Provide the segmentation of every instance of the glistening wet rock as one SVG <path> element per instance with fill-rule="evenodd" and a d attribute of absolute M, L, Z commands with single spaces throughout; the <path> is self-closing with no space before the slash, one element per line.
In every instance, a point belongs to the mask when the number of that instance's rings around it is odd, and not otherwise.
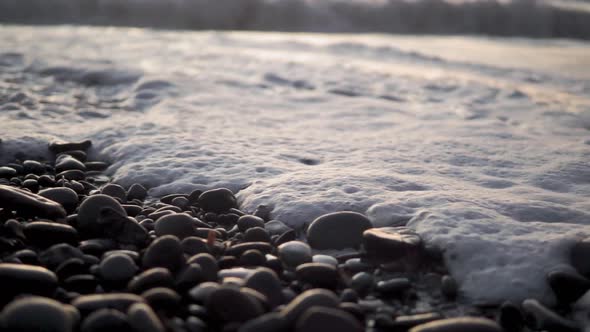
<path fill-rule="evenodd" d="M 198 198 L 197 203 L 203 210 L 213 212 L 220 213 L 228 210 L 232 208 L 237 208 L 237 201 L 233 193 L 229 189 L 223 188 L 217 188 L 219 189 L 214 189 L 203 192 Z"/>
<path fill-rule="evenodd" d="M 355 212 L 344 211 L 327 214 L 319 217 L 311 223 L 307 231 L 307 238 L 309 245 L 315 249 L 336 249 L 355 248 L 360 246 L 363 238 L 362 235 L 364 231 L 372 227 L 370 220 L 363 215 Z"/>
<path fill-rule="evenodd" d="M 364 231 L 363 236 L 363 245 L 368 254 L 374 257 L 380 257 L 392 260 L 403 258 L 416 258 L 420 255 L 422 248 L 422 241 L 419 235 L 413 230 L 406 227 L 384 227 L 382 228 L 374 228 Z"/>

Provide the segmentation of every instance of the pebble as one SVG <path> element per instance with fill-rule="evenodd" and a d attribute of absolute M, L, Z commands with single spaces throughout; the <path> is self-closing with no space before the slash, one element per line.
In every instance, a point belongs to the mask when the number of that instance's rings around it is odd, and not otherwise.
<path fill-rule="evenodd" d="M 40 175 L 44 173 L 45 173 L 46 169 L 44 165 L 37 161 L 31 160 L 25 160 L 22 165 L 23 167 L 23 172 L 27 174 L 35 174 Z"/>
<path fill-rule="evenodd" d="M 338 260 L 332 256 L 319 254 L 313 255 L 312 262 L 319 263 L 330 264 L 328 265 L 338 266 Z"/>
<path fill-rule="evenodd" d="M 64 155 L 68 155 L 82 162 L 85 162 L 87 159 L 87 153 L 81 150 L 70 150 L 65 152 L 57 154 L 56 156 L 56 160 L 61 157 L 60 156 Z"/>
<path fill-rule="evenodd" d="M 402 292 L 406 290 L 411 287 L 411 282 L 406 278 L 392 278 L 394 279 L 385 280 L 377 282 L 375 289 L 378 292 L 382 294 L 397 294 Z"/>
<path fill-rule="evenodd" d="M 107 294 L 99 294 L 83 295 L 76 298 L 72 301 L 72 305 L 78 309 L 83 316 L 100 309 L 110 308 L 118 310 L 125 313 L 131 305 L 135 303 L 145 303 L 144 299 L 138 295 L 129 293 L 109 293 Z"/>
<path fill-rule="evenodd" d="M 287 331 L 289 330 L 288 325 L 284 317 L 282 317 L 279 313 L 271 312 L 250 320 L 239 327 L 238 332 L 276 332 Z"/>
<path fill-rule="evenodd" d="M 66 212 L 62 206 L 58 203 L 36 194 L 17 188 L 4 185 L 0 185 L 0 207 L 8 210 L 15 211 L 22 217 L 38 217 L 47 218 L 55 220 L 65 218 L 66 216 Z"/>
<path fill-rule="evenodd" d="M 176 289 L 183 292 L 187 291 L 205 280 L 201 266 L 198 264 L 194 263 L 188 265 L 180 272 L 178 274 L 175 281 L 175 285 Z"/>
<path fill-rule="evenodd" d="M 143 201 L 147 196 L 147 191 L 145 187 L 144 187 L 140 184 L 134 183 L 129 189 L 127 193 L 127 199 L 130 200 L 139 199 L 137 200 Z"/>
<path fill-rule="evenodd" d="M 104 308 L 91 313 L 88 317 L 86 317 L 82 323 L 81 328 L 81 332 L 97 332 L 120 331 L 127 331 L 131 328 L 125 314 L 117 310 Z"/>
<path fill-rule="evenodd" d="M 240 265 L 250 267 L 261 266 L 265 264 L 266 263 L 266 259 L 263 253 L 258 250 L 254 249 L 251 249 L 246 251 L 240 256 L 238 261 Z"/>
<path fill-rule="evenodd" d="M 373 288 L 375 283 L 375 279 L 372 273 L 365 272 L 359 272 L 354 274 L 351 280 L 350 287 L 355 290 L 358 295 L 363 297 L 367 295 Z"/>
<path fill-rule="evenodd" d="M 136 331 L 147 332 L 165 332 L 165 328 L 158 317 L 154 312 L 150 306 L 143 303 L 136 303 L 131 306 L 127 312 L 128 320 L 130 325 L 132 329 Z"/>
<path fill-rule="evenodd" d="M 165 312 L 169 314 L 173 314 L 178 311 L 180 306 L 181 298 L 175 291 L 169 288 L 161 287 L 155 287 L 157 288 L 152 288 L 142 293 L 141 296 L 146 300 L 150 307 L 154 309 L 157 312 Z"/>
<path fill-rule="evenodd" d="M 311 263 L 305 263 L 297 266 L 296 271 L 297 278 L 302 282 L 312 285 L 313 287 L 322 288 L 334 289 L 340 285 L 340 275 L 337 268 L 334 265 L 321 263 Z"/>
<path fill-rule="evenodd" d="M 128 290 L 134 293 L 139 294 L 149 289 L 157 287 L 167 287 L 169 288 L 174 287 L 174 279 L 171 273 L 168 269 L 160 267 L 148 269 L 135 276 L 128 284 Z"/>
<path fill-rule="evenodd" d="M 272 235 L 280 235 L 288 231 L 292 230 L 293 229 L 282 222 L 278 220 L 271 220 L 264 224 L 264 228 Z"/>
<path fill-rule="evenodd" d="M 202 270 L 204 280 L 209 281 L 216 281 L 219 270 L 218 264 L 215 258 L 211 254 L 205 253 L 200 253 L 189 258 L 187 264 L 199 264 Z"/>
<path fill-rule="evenodd" d="M 254 249 L 266 254 L 272 252 L 273 246 L 268 243 L 264 242 L 245 242 L 247 243 L 242 243 L 235 245 L 233 245 L 225 251 L 226 255 L 235 256 L 239 256 L 246 251 Z"/>
<path fill-rule="evenodd" d="M 247 242 L 265 242 L 269 243 L 271 242 L 271 238 L 268 232 L 268 231 L 261 227 L 254 227 L 246 230 L 244 237 L 244 241 Z"/>
<path fill-rule="evenodd" d="M 56 244 L 48 248 L 44 251 L 39 254 L 39 260 L 41 264 L 48 267 L 52 269 L 58 266 L 63 262 L 71 258 L 75 258 L 84 259 L 84 253 L 79 249 L 71 245 L 64 243 Z"/>
<path fill-rule="evenodd" d="M 89 171 L 99 171 L 101 172 L 107 169 L 109 165 L 107 163 L 99 161 L 93 161 L 91 162 L 85 162 L 84 164 L 88 172 Z"/>
<path fill-rule="evenodd" d="M 78 230 L 83 233 L 89 236 L 100 236 L 104 234 L 103 228 L 98 221 L 102 209 L 109 208 L 117 212 L 122 215 L 127 215 L 121 204 L 111 197 L 103 194 L 91 195 L 83 201 L 79 208 L 77 217 L 78 223 Z"/>
<path fill-rule="evenodd" d="M 183 250 L 177 237 L 170 235 L 166 235 L 156 239 L 150 244 L 145 253 L 142 260 L 142 265 L 144 268 L 163 267 L 168 269 L 173 272 L 179 270 L 184 264 Z"/>
<path fill-rule="evenodd" d="M 524 313 L 527 326 L 534 330 L 545 330 L 549 332 L 579 332 L 580 330 L 579 326 L 574 322 L 564 318 L 544 306 L 535 299 L 528 299 L 522 302 L 522 309 Z"/>
<path fill-rule="evenodd" d="M 0 168 L 0 178 L 5 178 L 9 179 L 17 175 L 17 171 L 13 168 L 11 167 L 3 166 L 1 167 Z"/>
<path fill-rule="evenodd" d="M 155 228 L 156 236 L 173 235 L 182 240 L 195 234 L 193 223 L 193 218 L 189 215 L 185 213 L 174 213 L 162 217 L 157 220 L 155 224 Z"/>
<path fill-rule="evenodd" d="M 81 294 L 91 294 L 96 292 L 96 288 L 98 285 L 98 281 L 94 275 L 90 274 L 82 274 L 80 275 L 76 275 L 69 277 L 63 281 L 63 287 L 69 291 L 74 292 Z"/>
<path fill-rule="evenodd" d="M 260 303 L 244 293 L 236 289 L 225 286 L 221 286 L 211 292 L 207 299 L 206 306 L 207 309 L 212 316 L 222 321 L 229 322 L 244 322 L 257 317 L 264 313 L 264 309 Z"/>
<path fill-rule="evenodd" d="M 256 227 L 264 228 L 265 224 L 263 219 L 252 215 L 246 215 L 239 217 L 237 224 L 240 231 L 245 233 L 248 229 Z"/>
<path fill-rule="evenodd" d="M 206 241 L 198 237 L 191 236 L 185 238 L 181 241 L 181 245 L 183 250 L 187 255 L 191 256 L 202 253 L 210 253 L 210 250 Z"/>
<path fill-rule="evenodd" d="M 311 249 L 309 245 L 303 242 L 299 241 L 290 241 L 280 245 L 278 248 L 278 253 L 279 257 L 284 264 L 289 267 L 294 268 L 302 264 L 312 262 L 312 254 Z"/>
<path fill-rule="evenodd" d="M 279 312 L 289 324 L 293 324 L 302 314 L 310 308 L 316 306 L 323 307 L 336 308 L 339 304 L 339 298 L 332 292 L 325 289 L 312 289 L 303 292 L 294 299 Z"/>
<path fill-rule="evenodd" d="M 116 285 L 126 285 L 133 277 L 138 270 L 138 268 L 133 260 L 128 255 L 121 253 L 117 253 L 108 255 L 101 261 L 99 266 L 100 276 L 109 283 Z"/>
<path fill-rule="evenodd" d="M 516 305 L 510 302 L 506 302 L 501 305 L 498 317 L 498 322 L 505 332 L 520 332 L 524 327 L 524 318 L 520 308 Z"/>
<path fill-rule="evenodd" d="M 65 210 L 69 213 L 74 212 L 79 202 L 78 194 L 72 189 L 64 187 L 55 187 L 41 190 L 38 194 L 41 196 L 58 203 L 62 205 Z"/>
<path fill-rule="evenodd" d="M 440 313 L 436 312 L 426 313 L 409 315 L 401 316 L 396 317 L 393 323 L 394 329 L 403 330 L 405 331 L 415 326 L 428 323 L 430 322 L 439 320 L 443 318 Z"/>
<path fill-rule="evenodd" d="M 80 161 L 67 154 L 63 154 L 59 156 L 58 156 L 56 160 L 55 167 L 55 171 L 59 173 L 64 171 L 71 170 L 76 170 L 85 171 L 86 169 L 85 165 Z"/>
<path fill-rule="evenodd" d="M 218 283 L 214 282 L 204 282 L 192 288 L 188 293 L 190 298 L 197 303 L 204 304 L 208 301 L 209 297 L 213 292 L 221 287 Z"/>
<path fill-rule="evenodd" d="M 271 269 L 263 267 L 259 267 L 245 279 L 244 286 L 255 290 L 266 296 L 269 304 L 272 309 L 284 303 L 284 298 L 282 292 L 281 282 L 276 273 Z"/>
<path fill-rule="evenodd" d="M 100 215 L 98 219 L 98 223 L 102 228 L 103 235 L 122 244 L 127 244 L 136 245 L 142 247 L 148 240 L 148 231 L 134 219 L 130 217 L 127 217 L 125 213 L 121 213 L 118 211 L 109 207 L 106 207 L 100 210 Z"/>
<path fill-rule="evenodd" d="M 79 180 L 83 180 L 87 177 L 86 176 L 84 172 L 80 170 L 75 169 L 73 170 L 68 170 L 61 172 L 56 175 L 56 178 L 61 178 L 72 181 L 72 180 L 81 181 Z"/>
<path fill-rule="evenodd" d="M 119 199 L 122 202 L 126 202 L 127 198 L 127 193 L 125 189 L 121 186 L 117 184 L 110 183 L 101 188 L 101 194 L 109 196 L 115 198 Z"/>
<path fill-rule="evenodd" d="M 214 189 L 203 192 L 198 198 L 197 202 L 200 207 L 204 210 L 210 212 L 214 212 L 219 213 L 224 212 L 232 208 L 237 208 L 237 201 L 233 193 L 229 189 L 223 188 Z"/>
<path fill-rule="evenodd" d="M 411 329 L 410 332 L 456 332 L 460 331 L 479 332 L 502 332 L 502 330 L 497 323 L 488 319 L 472 317 L 461 317 L 457 318 L 453 318 L 443 319 L 419 325 Z"/>
<path fill-rule="evenodd" d="M 38 181 L 34 179 L 28 179 L 24 181 L 23 181 L 21 185 L 24 188 L 28 189 L 33 193 L 38 193 L 39 187 Z"/>
<path fill-rule="evenodd" d="M 307 231 L 307 239 L 310 246 L 315 249 L 335 249 L 356 248 L 361 245 L 363 238 L 363 232 L 372 227 L 370 220 L 363 215 L 355 212 L 344 211 L 327 214 L 319 217 L 311 223 Z M 333 235 L 337 232 L 337 236 Z"/>
<path fill-rule="evenodd" d="M 363 233 L 363 245 L 368 254 L 374 257 L 380 257 L 392 260 L 409 257 L 412 258 L 421 253 L 422 245 L 421 237 L 412 229 L 405 227 L 385 227 L 381 228 L 374 228 L 367 230 Z"/>
<path fill-rule="evenodd" d="M 351 332 L 360 332 L 364 331 L 363 327 L 353 315 L 340 309 L 321 307 L 312 307 L 304 312 L 297 321 L 295 331 L 298 332 L 323 332 L 328 331 Z"/>
<path fill-rule="evenodd" d="M 67 310 L 65 306 L 55 300 L 43 297 L 32 296 L 16 299 L 5 306 L 1 313 L 0 318 L 2 330 L 11 331 L 60 332 L 72 332 L 75 321 L 74 315 Z"/>
<path fill-rule="evenodd" d="M 0 304 L 21 293 L 26 293 L 38 295 L 49 296 L 56 290 L 58 281 L 55 273 L 43 267 L 23 264 L 0 263 L 0 285 L 3 285 L 0 295 Z"/>
<path fill-rule="evenodd" d="M 55 244 L 61 243 L 76 244 L 78 243 L 78 232 L 72 226 L 52 222 L 36 221 L 25 225 L 23 232 L 29 242 L 39 247 L 45 248 Z"/>
<path fill-rule="evenodd" d="M 448 275 L 446 275 L 442 277 L 441 282 L 441 291 L 444 296 L 449 299 L 454 299 L 457 297 L 458 293 L 458 287 L 457 283 L 454 278 Z"/>
<path fill-rule="evenodd" d="M 549 284 L 556 296 L 559 302 L 564 304 L 568 304 L 576 301 L 590 289 L 590 281 L 576 272 L 568 269 L 558 269 L 548 273 L 547 278 Z"/>
<path fill-rule="evenodd" d="M 590 238 L 586 238 L 577 242 L 572 248 L 570 254 L 570 260 L 573 267 L 581 274 L 585 276 L 590 277 L 590 259 L 588 259 L 590 256 Z"/>
<path fill-rule="evenodd" d="M 275 246 L 279 246 L 283 244 L 291 241 L 295 241 L 297 238 L 297 236 L 295 230 L 289 230 L 279 236 L 278 236 L 274 242 Z"/>
<path fill-rule="evenodd" d="M 89 140 L 84 140 L 86 141 L 78 142 L 74 142 L 62 143 L 54 142 L 49 145 L 49 150 L 54 153 L 56 154 L 63 153 L 68 151 L 79 150 L 85 151 L 89 149 L 92 145 L 91 141 Z"/>
<path fill-rule="evenodd" d="M 82 259 L 76 258 L 70 258 L 59 265 L 55 270 L 56 274 L 60 280 L 64 280 L 73 275 L 83 274 L 87 273 L 88 269 L 85 263 Z"/>

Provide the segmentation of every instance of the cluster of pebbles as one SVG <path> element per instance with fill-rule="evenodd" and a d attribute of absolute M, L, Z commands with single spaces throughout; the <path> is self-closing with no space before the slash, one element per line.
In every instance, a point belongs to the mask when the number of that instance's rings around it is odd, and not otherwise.
<path fill-rule="evenodd" d="M 520 305 L 505 303 L 500 306 L 483 307 L 460 302 L 456 283 L 446 272 L 439 252 L 425 247 L 420 237 L 410 229 L 402 227 L 374 228 L 365 216 L 352 212 L 337 212 L 319 217 L 301 234 L 280 221 L 270 219 L 270 210 L 262 206 L 250 214 L 240 210 L 233 192 L 223 188 L 164 196 L 157 200 L 148 198 L 146 189 L 138 183 L 127 189 L 113 183 L 102 173 L 109 165 L 99 161 L 86 161 L 91 142 L 51 144 L 49 148 L 56 158 L 51 162 L 28 161 L 11 163 L 0 168 L 0 329 L 8 331 L 62 332 L 129 331 L 146 332 L 177 331 L 229 331 L 252 332 L 293 331 L 495 332 L 502 331 L 581 331 L 580 326 L 562 315 L 572 315 L 576 306 L 590 306 L 590 296 L 584 296 L 590 283 L 583 275 L 590 275 L 590 241 L 582 241 L 572 251 L 572 261 L 578 270 L 559 269 L 547 277 L 561 304 L 555 312 L 532 299 Z"/>

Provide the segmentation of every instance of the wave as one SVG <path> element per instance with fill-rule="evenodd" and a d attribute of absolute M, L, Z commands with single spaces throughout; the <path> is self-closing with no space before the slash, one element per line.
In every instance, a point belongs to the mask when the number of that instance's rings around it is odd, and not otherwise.
<path fill-rule="evenodd" d="M 458 3 L 441 0 L 135 0 L 0 0 L 0 22 L 34 24 L 75 24 L 132 26 L 179 29 L 306 31 L 311 32 L 369 32 L 423 34 L 480 34 L 500 36 L 554 37 L 590 39 L 590 11 L 578 10 L 535 0 L 515 0 L 511 1 L 495 0 L 470 1 Z"/>

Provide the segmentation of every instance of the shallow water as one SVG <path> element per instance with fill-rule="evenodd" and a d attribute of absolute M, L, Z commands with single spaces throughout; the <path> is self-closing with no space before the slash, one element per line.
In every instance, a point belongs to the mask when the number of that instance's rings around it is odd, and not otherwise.
<path fill-rule="evenodd" d="M 375 225 L 382 226 L 407 223 L 418 230 L 430 245 L 441 247 L 451 270 L 467 299 L 489 302 L 534 296 L 550 303 L 554 299 L 544 280 L 546 271 L 567 261 L 567 251 L 577 238 L 590 235 L 590 43 L 560 40 L 490 39 L 467 37 L 431 37 L 213 32 L 165 32 L 146 29 L 2 26 L 0 32 L 0 117 L 1 129 L 0 159 L 9 160 L 19 151 L 29 157 L 44 156 L 48 140 L 92 139 L 95 152 L 112 161 L 109 171 L 120 184 L 143 183 L 155 195 L 224 186 L 236 191 L 244 209 L 251 212 L 260 204 L 272 206 L 274 217 L 297 227 L 322 214 L 340 210 L 353 210 L 368 214 Z"/>

